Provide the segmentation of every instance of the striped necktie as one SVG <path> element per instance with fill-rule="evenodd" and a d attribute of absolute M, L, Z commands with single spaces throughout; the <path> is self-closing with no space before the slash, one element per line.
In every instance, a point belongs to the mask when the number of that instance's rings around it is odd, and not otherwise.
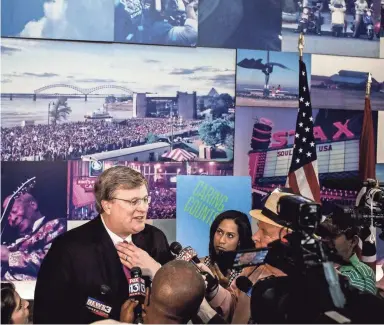
<path fill-rule="evenodd" d="M 126 277 L 126 278 L 128 282 L 131 277 L 131 273 L 129 268 L 123 264 L 122 263 L 124 273 Z M 123 241 L 124 243 L 128 243 L 127 241 Z"/>

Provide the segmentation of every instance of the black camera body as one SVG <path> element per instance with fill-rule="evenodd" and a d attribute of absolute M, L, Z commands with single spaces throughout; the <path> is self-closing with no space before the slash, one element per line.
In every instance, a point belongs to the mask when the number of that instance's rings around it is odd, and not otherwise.
<path fill-rule="evenodd" d="M 382 233 L 380 239 L 384 240 L 384 188 L 383 190 L 384 184 L 372 179 L 369 179 L 363 183 L 364 187 L 361 190 L 355 207 L 336 205 L 334 207 L 332 215 L 332 220 L 335 224 L 344 229 L 353 226 L 361 229 L 368 228 L 372 225 L 381 229 Z"/>
<path fill-rule="evenodd" d="M 321 220 L 321 205 L 311 200 L 299 195 L 287 195 L 281 197 L 278 202 L 277 211 L 281 222 L 294 231 L 307 232 L 313 233 L 317 226 Z"/>

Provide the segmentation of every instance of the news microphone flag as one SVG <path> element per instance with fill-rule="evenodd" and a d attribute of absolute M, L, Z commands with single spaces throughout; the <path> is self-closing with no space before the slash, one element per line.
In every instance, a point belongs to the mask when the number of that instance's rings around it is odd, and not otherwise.
<path fill-rule="evenodd" d="M 312 114 L 312 109 L 308 84 L 306 65 L 302 60 L 299 60 L 300 71 L 299 80 L 299 105 L 293 151 L 291 164 L 286 182 L 286 186 L 292 189 L 294 193 L 299 194 L 320 203 L 320 190 L 318 174 L 317 157 L 316 147 L 313 129 L 314 120 Z"/>
<path fill-rule="evenodd" d="M 198 260 L 194 262 L 197 263 L 195 262 L 199 263 L 200 262 L 197 257 L 197 253 L 192 247 L 188 246 L 188 247 L 183 248 L 178 255 L 177 254 L 176 260 L 182 260 L 188 262 L 192 261 L 190 260 L 195 260 L 196 257 L 197 259 Z"/>

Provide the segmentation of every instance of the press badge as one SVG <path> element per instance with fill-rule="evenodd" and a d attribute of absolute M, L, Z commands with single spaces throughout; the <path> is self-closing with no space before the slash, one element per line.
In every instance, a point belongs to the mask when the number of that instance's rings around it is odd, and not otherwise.
<path fill-rule="evenodd" d="M 97 315 L 105 318 L 109 318 L 109 315 L 112 309 L 112 307 L 105 304 L 93 298 L 89 297 L 87 299 L 86 306 L 90 311 Z"/>

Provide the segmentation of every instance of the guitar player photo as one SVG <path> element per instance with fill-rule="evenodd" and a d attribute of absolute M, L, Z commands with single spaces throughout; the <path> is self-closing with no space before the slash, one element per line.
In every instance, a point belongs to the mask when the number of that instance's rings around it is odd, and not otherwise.
<path fill-rule="evenodd" d="M 1 198 L 2 202 L 1 221 L 1 280 L 10 281 L 32 281 L 36 280 L 39 268 L 52 242 L 56 237 L 65 232 L 67 227 L 66 218 L 66 188 L 67 166 L 66 162 L 2 162 L 1 171 Z"/>

